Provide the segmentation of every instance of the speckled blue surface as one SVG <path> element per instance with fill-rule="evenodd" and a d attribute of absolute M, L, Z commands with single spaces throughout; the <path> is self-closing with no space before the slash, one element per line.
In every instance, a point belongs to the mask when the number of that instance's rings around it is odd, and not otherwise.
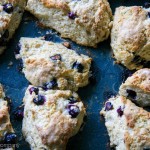
<path fill-rule="evenodd" d="M 79 90 L 79 94 L 85 104 L 87 108 L 87 118 L 86 123 L 82 131 L 77 135 L 70 140 L 67 146 L 67 150 L 108 150 L 110 149 L 108 145 L 109 140 L 106 129 L 104 125 L 104 121 L 100 119 L 99 111 L 102 109 L 103 103 L 107 98 L 109 94 L 114 93 L 114 94 L 118 92 L 118 89 L 124 77 L 125 68 L 119 65 L 115 65 L 111 56 L 110 40 L 100 43 L 97 49 L 94 49 L 80 46 L 70 41 L 72 49 L 80 53 L 88 55 L 92 57 L 94 61 L 94 67 L 96 71 L 96 77 L 97 83 L 94 85 L 91 84 L 84 88 Z M 41 29 L 37 26 L 37 22 L 33 19 L 26 21 L 29 15 L 25 14 L 22 22 L 14 37 L 10 42 L 8 47 L 6 51 L 0 58 L 0 81 L 4 86 L 5 91 L 7 96 L 11 98 L 13 104 L 11 114 L 11 120 L 14 128 L 18 136 L 19 146 L 18 150 L 30 150 L 29 146 L 23 139 L 21 132 L 21 121 L 15 121 L 13 117 L 13 112 L 15 108 L 21 104 L 23 96 L 27 86 L 28 86 L 28 82 L 25 78 L 23 74 L 19 73 L 16 68 L 17 68 L 18 62 L 14 56 L 14 50 L 16 45 L 21 37 L 37 37 L 45 34 L 50 29 Z M 119 0 L 113 1 L 115 0 L 109 0 L 111 7 L 114 13 L 115 8 L 122 5 L 126 6 L 139 5 L 144 5 L 144 0 Z M 52 41 L 56 42 L 60 42 L 65 41 L 60 38 L 57 34 L 53 33 Z M 7 66 L 11 60 L 13 62 L 13 66 L 9 67 Z"/>

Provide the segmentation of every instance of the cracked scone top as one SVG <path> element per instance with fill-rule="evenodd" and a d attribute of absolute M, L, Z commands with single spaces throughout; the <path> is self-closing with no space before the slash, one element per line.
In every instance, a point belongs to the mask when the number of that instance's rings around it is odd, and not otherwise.
<path fill-rule="evenodd" d="M 83 122 L 83 119 L 86 112 L 83 104 L 80 100 L 77 94 L 68 90 L 64 91 L 60 90 L 49 90 L 45 91 L 41 88 L 33 87 L 34 86 L 29 86 L 25 94 L 24 101 L 24 113 L 23 126 L 22 128 L 23 134 L 27 142 L 29 143 L 32 150 L 41 150 L 45 149 L 50 150 L 54 149 L 57 150 L 61 149 L 61 150 L 66 148 L 67 141 L 78 132 Z"/>
<path fill-rule="evenodd" d="M 15 31 L 19 25 L 19 24 L 21 20 L 24 9 L 26 2 L 26 0 L 0 0 L 0 55 L 3 52 L 6 47 L 7 43 L 8 42 L 10 38 L 12 38 L 13 35 Z"/>
<path fill-rule="evenodd" d="M 43 40 L 36 38 L 21 38 L 20 43 L 21 51 L 20 49 L 20 54 L 16 55 L 16 58 L 20 59 L 21 58 L 23 62 L 23 70 L 22 70 L 25 75 L 25 76 L 33 85 L 37 86 L 41 86 L 45 89 L 60 89 L 62 90 L 66 89 L 73 90 L 77 91 L 79 87 L 82 87 L 87 85 L 89 81 L 88 81 L 90 73 L 91 60 L 92 59 L 87 56 L 81 54 L 81 55 L 77 54 L 75 51 L 68 49 L 64 46 L 61 44 L 51 42 Z"/>
<path fill-rule="evenodd" d="M 16 144 L 15 141 L 16 143 L 16 138 L 17 138 L 16 134 L 15 134 L 10 121 L 9 111 L 8 104 L 8 97 L 6 97 L 4 92 L 3 89 L 2 85 L 0 83 L 0 149 L 14 150 L 12 149 L 14 149 L 14 145 L 10 145 L 12 144 Z M 8 144 L 7 146 L 5 145 Z"/>
<path fill-rule="evenodd" d="M 100 114 L 104 116 L 105 120 L 105 124 L 110 138 L 110 146 L 116 148 L 116 150 L 143 150 L 149 148 L 150 148 L 150 113 L 146 111 L 142 108 L 138 107 L 133 103 L 129 100 L 124 97 L 120 96 L 112 98 L 110 98 L 105 104 L 105 106 L 100 113 Z"/>
<path fill-rule="evenodd" d="M 128 98 L 132 100 L 132 101 L 140 106 L 150 106 L 150 69 L 146 68 L 142 69 L 141 69 L 135 72 L 132 76 L 128 77 L 126 81 L 120 86 L 119 94 Z"/>
<path fill-rule="evenodd" d="M 150 19 L 148 13 L 150 11 L 150 7 L 149 10 L 139 6 L 125 7 L 122 6 L 118 8 L 117 7 L 115 12 L 113 26 L 111 34 L 111 46 L 113 50 L 114 56 L 118 63 L 120 63 L 127 67 L 127 68 L 131 70 L 135 69 L 139 69 L 143 67 L 146 63 L 150 61 Z"/>
<path fill-rule="evenodd" d="M 95 47 L 98 43 L 108 38 L 108 37 L 110 33 L 111 26 L 112 14 L 109 4 L 106 0 L 82 0 L 78 1 L 66 0 L 57 1 L 59 0 L 28 0 L 27 4 L 26 9 L 37 17 L 42 25 L 48 27 L 52 28 L 59 32 L 62 36 L 60 37 L 69 38 L 77 43 L 82 45 Z"/>

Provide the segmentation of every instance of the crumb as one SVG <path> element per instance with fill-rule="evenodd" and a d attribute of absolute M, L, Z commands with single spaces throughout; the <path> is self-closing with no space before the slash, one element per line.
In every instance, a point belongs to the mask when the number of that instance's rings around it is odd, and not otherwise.
<path fill-rule="evenodd" d="M 63 42 L 63 45 L 68 48 L 72 47 L 71 46 L 69 42 Z"/>

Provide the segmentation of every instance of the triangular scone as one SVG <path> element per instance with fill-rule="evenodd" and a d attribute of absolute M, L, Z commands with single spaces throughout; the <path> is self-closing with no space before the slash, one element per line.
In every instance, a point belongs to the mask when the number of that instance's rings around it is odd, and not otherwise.
<path fill-rule="evenodd" d="M 49 27 L 54 29 L 60 33 L 61 37 L 68 38 L 69 38 L 77 43 L 82 45 L 95 47 L 98 43 L 108 38 L 108 37 L 110 33 L 111 26 L 112 14 L 109 4 L 107 0 L 89 0 L 91 1 L 83 0 L 74 0 L 76 1 L 68 0 L 28 0 L 27 4 L 26 9 L 27 10 L 37 17 L 42 25 L 43 26 Z"/>
<path fill-rule="evenodd" d="M 61 44 L 51 42 L 43 40 L 36 38 L 21 38 L 20 43 L 20 49 L 21 47 L 20 54 L 16 54 L 16 58 L 21 59 L 22 59 L 23 63 L 23 70 L 22 70 L 26 77 L 32 85 L 38 86 L 42 86 L 45 89 L 59 89 L 63 90 L 66 89 L 73 90 L 77 91 L 79 87 L 82 87 L 87 85 L 89 81 L 90 71 L 91 61 L 92 59 L 87 56 L 81 54 L 81 55 L 77 54 L 76 52 L 72 50 L 67 48 Z"/>
<path fill-rule="evenodd" d="M 116 96 L 118 97 L 110 98 L 105 104 L 105 106 L 100 113 L 100 114 L 104 116 L 105 120 L 105 123 L 108 133 L 110 137 L 110 146 L 116 148 L 116 150 L 143 150 L 147 148 L 150 148 L 150 113 L 146 111 L 142 108 L 138 107 L 133 103 L 129 100 L 124 97 L 120 96 Z"/>
<path fill-rule="evenodd" d="M 1 149 L 13 150 L 15 146 L 17 138 L 16 134 L 15 134 L 11 124 L 10 121 L 9 111 L 7 99 L 9 98 L 7 97 L 5 97 L 5 93 L 4 93 L 2 85 L 0 83 L 0 149 L 3 148 Z"/>
<path fill-rule="evenodd" d="M 136 70 L 143 68 L 143 67 L 146 63 L 150 61 L 150 19 L 149 12 L 150 8 L 144 8 L 141 6 L 134 6 L 128 7 L 123 6 L 116 8 L 116 9 L 114 17 L 113 26 L 111 33 L 111 46 L 113 50 L 114 56 L 114 57 L 117 61 L 117 63 L 120 63 L 127 67 L 127 68 L 131 70 L 138 69 Z"/>
<path fill-rule="evenodd" d="M 150 106 L 150 69 L 146 68 L 139 70 L 135 72 L 132 76 L 127 78 L 127 79 L 120 87 L 119 94 L 128 98 L 132 100 L 132 101 L 140 106 Z"/>
<path fill-rule="evenodd" d="M 26 4 L 26 0 L 0 0 L 0 55 L 3 52 L 6 47 L 7 43 L 8 42 L 11 37 L 12 39 L 12 37 L 15 32 L 15 31 L 18 27 L 21 21 L 22 15 L 24 11 L 24 8 Z"/>
<path fill-rule="evenodd" d="M 85 113 L 85 109 L 83 104 L 80 100 L 77 94 L 68 90 L 64 91 L 58 90 L 50 90 L 44 91 L 43 89 L 31 86 L 29 86 L 25 94 L 24 101 L 24 112 L 23 127 L 22 131 L 26 141 L 30 144 L 31 149 L 36 150 L 44 150 L 42 149 L 50 150 L 54 150 L 65 149 L 68 139 L 76 134 L 79 130 L 83 122 L 83 120 Z"/>

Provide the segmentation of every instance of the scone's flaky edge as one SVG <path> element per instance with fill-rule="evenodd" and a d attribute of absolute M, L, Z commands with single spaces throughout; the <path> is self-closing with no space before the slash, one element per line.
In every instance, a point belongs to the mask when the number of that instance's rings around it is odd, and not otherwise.
<path fill-rule="evenodd" d="M 119 90 L 119 94 L 125 96 L 125 97 L 129 97 L 133 98 L 132 100 L 138 104 L 143 107 L 144 106 L 150 106 L 150 69 L 146 68 L 142 69 L 141 69 L 137 71 L 130 77 L 128 77 L 126 81 L 121 85 Z M 131 89 L 131 93 L 130 91 Z"/>
<path fill-rule="evenodd" d="M 65 0 L 58 1 L 50 0 L 52 1 L 38 0 L 29 0 L 27 4 L 26 9 L 36 16 L 39 20 L 43 26 L 49 27 L 54 29 L 60 33 L 62 37 L 67 38 L 69 38 L 77 43 L 85 46 L 89 46 L 96 47 L 97 44 L 102 41 L 108 38 L 112 24 L 112 12 L 109 4 L 107 0 L 97 0 L 99 1 L 93 0 L 88 2 L 84 1 L 70 1 L 66 2 Z M 75 19 L 71 19 L 68 17 L 68 13 L 69 13 L 72 12 L 76 14 L 76 15 Z M 56 21 L 51 21 L 54 20 Z"/>
<path fill-rule="evenodd" d="M 34 86 L 29 86 L 25 94 L 24 101 L 25 106 L 24 111 L 23 127 L 22 128 L 23 134 L 26 140 L 30 145 L 32 149 L 39 150 L 43 148 L 50 149 L 65 149 L 67 142 L 70 137 L 75 135 L 79 130 L 83 122 L 83 118 L 86 113 L 83 104 L 80 100 L 77 94 L 68 90 L 64 91 L 58 90 L 51 90 L 45 91 L 40 88 L 38 94 L 40 95 L 44 95 L 46 100 L 45 101 L 43 105 L 37 105 L 33 103 L 33 99 L 37 96 L 34 92 L 30 95 L 29 89 Z M 70 114 L 68 114 L 68 110 L 67 109 L 68 105 L 75 105 L 81 110 L 76 118 L 71 118 Z M 69 100 L 68 99 L 72 96 L 74 97 L 79 101 L 73 104 L 69 104 Z"/>
<path fill-rule="evenodd" d="M 129 100 L 122 96 L 116 96 L 118 97 L 111 98 L 105 103 L 105 107 L 101 110 L 100 114 L 104 116 L 105 120 L 105 124 L 107 128 L 108 133 L 110 137 L 110 144 L 112 147 L 116 147 L 116 150 L 121 150 L 119 149 L 126 150 L 140 150 L 144 148 L 149 148 L 150 146 L 150 129 L 149 131 L 150 125 L 150 113 L 146 111 L 142 108 L 138 107 Z M 108 102 L 110 102 L 112 106 L 108 108 Z M 106 104 L 107 106 L 107 111 L 106 108 Z"/>
<path fill-rule="evenodd" d="M 0 29 L 0 37 L 4 38 L 3 36 L 7 29 L 8 35 L 9 36 L 5 39 L 6 43 L 5 45 L 1 46 L 0 47 L 0 53 L 1 55 L 6 48 L 7 44 L 7 43 L 12 37 L 19 25 L 21 21 L 22 17 L 26 4 L 26 0 L 1 0 L 0 3 L 0 20 L 2 21 L 1 24 L 2 22 Z M 13 11 L 12 13 L 8 13 L 3 10 L 3 6 L 2 5 L 7 3 L 11 3 L 13 6 Z M 1 43 L 4 44 L 4 43 L 5 42 Z"/>
<path fill-rule="evenodd" d="M 143 67 L 143 65 L 146 61 L 150 61 L 150 56 L 149 52 L 150 48 L 150 19 L 148 16 L 149 9 L 145 9 L 142 7 L 138 6 L 126 7 L 122 6 L 117 8 L 116 9 L 114 17 L 113 27 L 111 33 L 111 46 L 113 50 L 114 56 L 118 63 L 120 63 L 124 65 L 129 69 L 131 70 L 135 69 L 139 69 Z"/>
<path fill-rule="evenodd" d="M 21 38 L 20 42 L 21 50 L 20 49 L 20 54 L 16 55 L 17 60 L 18 59 L 22 59 L 24 68 L 23 69 L 25 76 L 33 85 L 38 86 L 42 86 L 46 83 L 51 81 L 54 77 L 57 80 L 58 88 L 62 90 L 66 89 L 70 89 L 76 91 L 77 91 L 79 87 L 81 87 L 86 86 L 89 82 L 90 70 L 92 58 L 89 57 L 85 55 L 79 55 L 74 51 L 70 49 L 68 49 L 64 46 L 62 44 L 50 42 L 43 40 L 39 38 Z M 83 67 L 83 71 L 79 73 L 77 69 L 72 69 L 73 65 L 75 62 L 80 63 Z M 59 54 L 62 60 L 55 61 L 51 60 L 51 57 Z"/>

